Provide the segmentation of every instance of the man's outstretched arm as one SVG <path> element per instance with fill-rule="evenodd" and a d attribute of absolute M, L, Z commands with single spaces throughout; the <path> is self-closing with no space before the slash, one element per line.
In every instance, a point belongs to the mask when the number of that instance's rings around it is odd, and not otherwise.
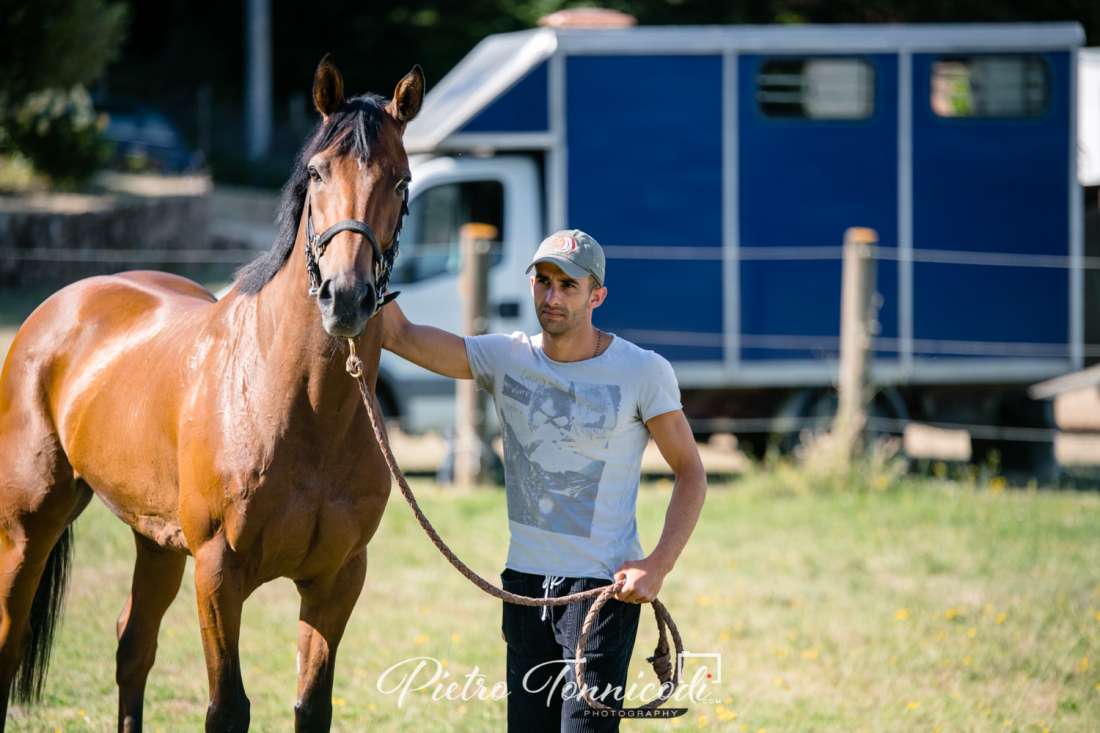
<path fill-rule="evenodd" d="M 382 347 L 424 368 L 442 375 L 458 379 L 473 379 L 464 341 L 461 337 L 444 330 L 429 326 L 410 323 L 395 301 L 386 305 L 381 312 L 383 327 Z"/>
<path fill-rule="evenodd" d="M 646 425 L 658 448 L 675 475 L 675 481 L 661 536 L 654 550 L 644 559 L 626 562 L 616 574 L 616 579 L 625 578 L 623 591 L 615 596 L 618 600 L 642 603 L 651 601 L 658 593 L 665 577 L 671 571 L 694 529 L 699 518 L 706 494 L 706 476 L 691 429 L 682 410 L 676 410 L 652 417 Z"/>

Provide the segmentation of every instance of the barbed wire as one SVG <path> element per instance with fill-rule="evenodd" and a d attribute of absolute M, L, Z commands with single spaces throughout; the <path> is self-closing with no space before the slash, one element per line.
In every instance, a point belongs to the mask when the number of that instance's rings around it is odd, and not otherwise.
<path fill-rule="evenodd" d="M 1054 359 L 1070 357 L 1071 352 L 1069 344 L 1053 343 L 912 339 L 912 351 L 919 359 L 922 355 L 953 356 L 1025 357 Z M 839 337 L 789 334 L 739 334 L 737 339 L 742 349 L 786 351 L 814 351 L 822 359 L 839 353 Z M 726 336 L 716 332 L 660 331 L 641 329 L 623 329 L 618 331 L 624 338 L 656 345 L 713 348 L 723 348 Z M 901 338 L 881 337 L 873 340 L 871 350 L 876 352 L 899 353 L 904 351 Z M 1100 356 L 1100 344 L 1082 344 L 1083 352 L 1086 356 Z"/>
<path fill-rule="evenodd" d="M 264 250 L 238 248 L 232 249 L 136 249 L 106 248 L 87 249 L 81 248 L 0 248 L 0 259 L 42 262 L 69 262 L 115 264 L 136 263 L 193 264 L 242 264 L 251 260 Z"/>
<path fill-rule="evenodd" d="M 868 416 L 866 425 L 871 431 L 902 436 L 908 426 L 927 427 L 943 430 L 967 432 L 972 439 L 1014 442 L 1041 443 L 1052 443 L 1059 431 L 1054 428 L 997 425 L 935 421 L 930 422 L 879 416 Z M 833 417 L 789 417 L 738 418 L 694 418 L 689 420 L 691 427 L 698 432 L 718 433 L 765 434 L 779 435 L 827 429 L 832 423 Z"/>
<path fill-rule="evenodd" d="M 909 260 L 918 263 L 981 266 L 1070 269 L 1075 265 L 1073 256 L 958 249 L 912 248 L 907 252 L 899 247 L 875 245 L 873 249 L 876 258 L 893 261 Z M 618 259 L 722 261 L 727 257 L 727 250 L 721 246 L 631 246 L 609 245 L 602 248 L 608 257 Z M 762 246 L 742 245 L 736 248 L 734 259 L 741 261 L 816 261 L 843 260 L 843 246 Z M 1100 257 L 1079 257 L 1081 269 L 1100 270 Z"/>
<path fill-rule="evenodd" d="M 118 248 L 18 248 L 0 247 L 0 261 L 103 263 L 108 265 L 131 264 L 204 264 L 241 265 L 255 258 L 262 250 L 249 248 L 122 249 Z M 912 339 L 908 348 L 896 337 L 877 337 L 871 347 L 878 353 L 912 353 L 918 356 L 1025 357 L 1055 359 L 1070 358 L 1073 350 L 1069 343 L 1001 342 L 974 340 Z M 1071 268 L 1073 257 L 941 249 L 914 249 L 909 252 L 912 262 L 958 265 L 1040 268 Z M 782 351 L 812 351 L 817 358 L 828 358 L 839 352 L 839 336 L 784 334 L 738 334 L 737 340 L 741 348 Z M 691 261 L 720 261 L 726 257 L 726 250 L 719 246 L 693 246 L 675 247 L 610 245 L 603 248 L 609 257 L 624 259 L 653 259 Z M 844 248 L 835 246 L 741 246 L 736 251 L 737 259 L 743 261 L 841 260 Z M 723 348 L 727 339 L 722 333 L 629 329 L 622 332 L 624 336 L 655 345 Z M 875 246 L 877 258 L 894 261 L 904 259 L 904 252 L 898 247 Z M 1082 354 L 1087 357 L 1100 356 L 1100 343 L 1082 344 Z M 1080 258 L 1082 269 L 1100 269 L 1100 258 Z"/>

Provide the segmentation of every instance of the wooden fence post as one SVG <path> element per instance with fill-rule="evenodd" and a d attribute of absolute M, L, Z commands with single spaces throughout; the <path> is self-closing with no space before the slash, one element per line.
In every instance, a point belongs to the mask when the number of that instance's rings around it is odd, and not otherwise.
<path fill-rule="evenodd" d="M 463 333 L 467 335 L 481 335 L 488 331 L 488 281 L 490 243 L 498 236 L 497 228 L 488 224 L 468 223 L 460 229 L 460 279 L 459 286 L 463 304 Z M 456 380 L 456 421 L 454 441 L 454 483 L 467 486 L 485 483 L 487 479 L 485 421 L 485 400 L 474 380 Z"/>
<path fill-rule="evenodd" d="M 846 230 L 844 237 L 840 337 L 840 356 L 838 390 L 838 409 L 833 431 L 846 443 L 847 456 L 851 456 L 860 449 L 867 418 L 866 412 L 872 396 L 869 378 L 870 355 L 875 316 L 874 298 L 875 286 L 875 246 L 878 234 L 871 228 L 853 227 Z"/>

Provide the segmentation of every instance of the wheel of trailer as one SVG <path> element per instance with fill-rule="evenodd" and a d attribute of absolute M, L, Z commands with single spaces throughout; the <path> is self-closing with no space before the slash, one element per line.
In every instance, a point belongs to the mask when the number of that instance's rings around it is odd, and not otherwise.
<path fill-rule="evenodd" d="M 972 441 L 972 463 L 986 467 L 1017 482 L 1023 482 L 1033 477 L 1044 483 L 1049 483 L 1057 478 L 1058 468 L 1055 458 L 1053 440 L 1034 439 L 1015 440 L 1007 438 L 994 439 L 975 437 Z M 998 394 L 991 414 L 982 418 L 981 422 L 998 426 L 1009 426 L 1017 428 L 1031 429 L 1040 434 L 1047 430 L 1053 433 L 1055 426 L 1052 401 L 1034 400 L 1021 389 L 1010 389 Z"/>
<path fill-rule="evenodd" d="M 777 450 L 782 454 L 790 454 L 800 445 L 804 432 L 827 432 L 835 417 L 838 402 L 836 389 L 831 387 L 802 388 L 792 393 L 785 401 L 775 417 L 769 436 L 770 450 Z M 870 424 L 867 433 L 871 440 L 892 435 L 900 435 L 904 423 L 908 418 L 908 410 L 899 392 L 894 387 L 883 387 L 878 390 L 869 409 Z"/>

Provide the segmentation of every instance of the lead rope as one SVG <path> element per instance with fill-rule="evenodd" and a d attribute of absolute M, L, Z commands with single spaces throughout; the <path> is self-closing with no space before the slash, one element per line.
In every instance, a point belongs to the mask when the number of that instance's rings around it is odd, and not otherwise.
<path fill-rule="evenodd" d="M 489 595 L 513 604 L 532 607 L 559 606 L 595 598 L 583 622 L 575 651 L 575 678 L 580 696 L 589 707 L 598 710 L 612 711 L 616 710 L 593 698 L 591 689 L 584 685 L 585 655 L 588 637 L 601 609 L 613 595 L 622 589 L 623 581 L 615 581 L 610 585 L 554 598 L 533 598 L 512 593 L 497 587 L 480 576 L 455 555 L 437 533 L 419 506 L 405 477 L 394 458 L 385 429 L 375 409 L 376 398 L 367 384 L 361 360 L 357 356 L 354 340 L 348 338 L 349 355 L 346 364 L 346 371 L 356 381 L 376 438 L 389 469 L 418 522 L 432 542 L 456 570 Z M 670 614 L 660 601 L 655 598 L 651 601 L 658 629 L 658 640 L 652 656 L 647 658 L 661 683 L 661 692 L 656 698 L 633 710 L 655 709 L 669 699 L 681 682 L 679 664 L 673 664 L 666 632 L 671 633 L 678 659 L 683 651 L 682 639 Z"/>

